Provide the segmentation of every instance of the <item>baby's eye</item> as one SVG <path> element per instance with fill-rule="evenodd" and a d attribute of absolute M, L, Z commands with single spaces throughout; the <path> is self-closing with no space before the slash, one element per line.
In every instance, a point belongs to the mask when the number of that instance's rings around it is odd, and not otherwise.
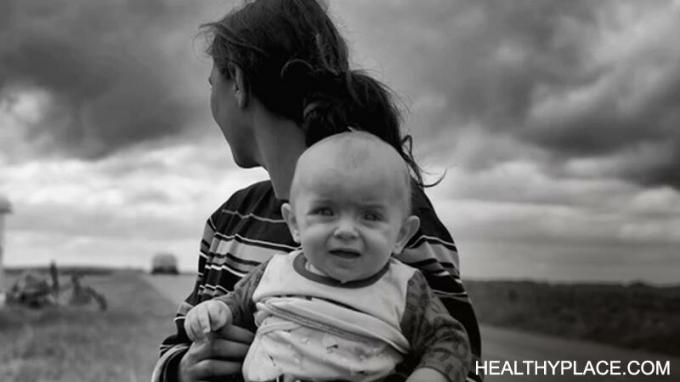
<path fill-rule="evenodd" d="M 383 219 L 382 214 L 372 211 L 368 211 L 364 212 L 364 219 L 371 221 L 379 221 Z"/>
<path fill-rule="evenodd" d="M 333 215 L 333 211 L 330 208 L 326 207 L 319 207 L 312 210 L 312 214 L 316 215 L 325 216 L 331 216 Z"/>

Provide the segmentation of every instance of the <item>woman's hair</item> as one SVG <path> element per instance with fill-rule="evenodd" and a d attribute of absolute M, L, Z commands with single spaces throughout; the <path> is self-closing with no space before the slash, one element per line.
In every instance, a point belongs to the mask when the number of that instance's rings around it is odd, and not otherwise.
<path fill-rule="evenodd" d="M 211 39 L 207 52 L 213 58 L 216 68 L 227 78 L 232 78 L 235 66 L 242 70 L 244 85 L 268 110 L 294 121 L 303 129 L 308 146 L 328 136 L 353 129 L 368 131 L 377 136 L 395 148 L 408 164 L 417 183 L 423 185 L 421 171 L 413 158 L 411 136 L 402 137 L 400 130 L 401 117 L 390 90 L 380 82 L 361 71 L 349 69 L 348 46 L 318 0 L 250 0 L 218 21 L 202 25 Z"/>

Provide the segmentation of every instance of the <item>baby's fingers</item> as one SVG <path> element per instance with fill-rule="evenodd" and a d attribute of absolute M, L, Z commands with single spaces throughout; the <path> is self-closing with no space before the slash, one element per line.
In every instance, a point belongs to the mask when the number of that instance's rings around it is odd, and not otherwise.
<path fill-rule="evenodd" d="M 197 318 L 196 323 L 197 321 L 197 326 L 196 330 L 202 335 L 209 333 L 212 329 L 210 316 L 210 312 L 206 309 L 200 311 Z"/>
<path fill-rule="evenodd" d="M 193 341 L 194 341 L 202 337 L 206 333 L 210 331 L 210 325 L 209 321 L 208 314 L 205 309 L 201 306 L 197 306 L 188 313 L 185 319 L 184 326 L 188 337 Z M 206 324 L 208 329 L 205 331 Z"/>
<path fill-rule="evenodd" d="M 187 335 L 192 341 L 194 341 L 198 338 L 194 330 L 194 324 L 196 320 L 196 312 L 192 310 L 193 311 L 189 311 L 185 317 L 184 324 L 184 328 Z"/>
<path fill-rule="evenodd" d="M 209 324 L 212 331 L 216 331 L 219 330 L 226 325 L 230 323 L 230 312 L 227 307 L 222 306 L 217 309 L 209 312 Z"/>

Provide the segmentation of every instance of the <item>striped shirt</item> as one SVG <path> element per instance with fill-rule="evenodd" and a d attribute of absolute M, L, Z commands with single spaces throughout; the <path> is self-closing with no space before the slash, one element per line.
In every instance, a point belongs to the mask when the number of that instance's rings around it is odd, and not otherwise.
<path fill-rule="evenodd" d="M 263 181 L 236 192 L 208 219 L 200 246 L 197 278 L 193 291 L 179 307 L 175 320 L 177 332 L 164 340 L 161 346 L 161 357 L 155 367 L 153 381 L 171 381 L 175 379 L 176 367 L 180 357 L 186 350 L 190 342 L 183 328 L 185 315 L 192 307 L 201 302 L 228 293 L 243 276 L 275 254 L 291 252 L 299 247 L 291 237 L 286 223 L 281 214 L 282 201 L 276 198 L 270 181 Z M 473 364 L 481 355 L 481 343 L 477 320 L 459 275 L 459 266 L 457 249 L 449 233 L 436 215 L 430 202 L 422 190 L 414 185 L 412 192 L 412 213 L 420 218 L 420 228 L 407 244 L 403 252 L 397 258 L 406 264 L 417 268 L 422 272 L 431 288 L 453 317 L 459 321 L 466 329 L 473 355 Z M 482 379 L 471 370 L 467 380 L 478 381 Z M 402 365 L 405 373 L 416 365 Z"/>

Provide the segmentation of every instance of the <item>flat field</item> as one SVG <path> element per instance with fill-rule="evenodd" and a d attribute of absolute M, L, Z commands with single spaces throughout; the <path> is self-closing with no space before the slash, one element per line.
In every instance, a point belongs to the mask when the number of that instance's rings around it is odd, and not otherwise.
<path fill-rule="evenodd" d="M 480 322 L 484 324 L 558 336 L 569 339 L 593 341 L 625 348 L 656 353 L 674 357 L 680 357 L 680 286 L 668 287 L 657 287 L 638 283 L 627 285 L 605 284 L 564 284 L 527 281 L 466 281 L 466 286 L 472 299 Z"/>
<path fill-rule="evenodd" d="M 81 307 L 53 307 L 42 309 L 32 309 L 15 306 L 9 306 L 0 310 L 0 380 L 4 382 L 20 382 L 57 381 L 62 382 L 123 381 L 137 382 L 150 380 L 152 368 L 158 356 L 158 346 L 164 337 L 172 331 L 172 319 L 177 306 L 162 296 L 143 280 L 139 272 L 121 271 L 108 274 L 83 277 L 82 283 L 91 286 L 106 297 L 108 304 L 107 311 L 99 311 L 96 305 Z"/>

